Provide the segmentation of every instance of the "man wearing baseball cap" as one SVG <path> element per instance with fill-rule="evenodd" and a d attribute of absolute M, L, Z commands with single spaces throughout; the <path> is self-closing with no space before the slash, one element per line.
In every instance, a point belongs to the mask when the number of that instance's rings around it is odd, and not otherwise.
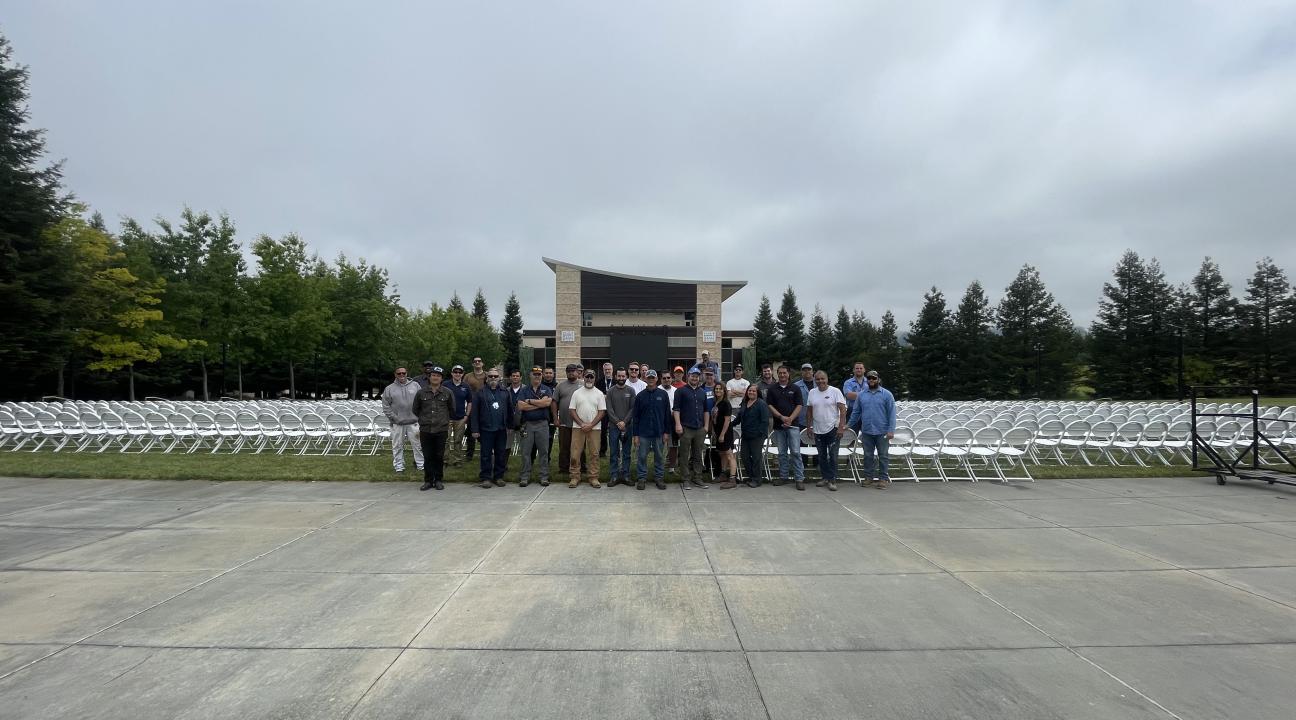
<path fill-rule="evenodd" d="M 890 485 L 889 472 L 889 441 L 893 439 L 896 426 L 896 413 L 894 397 L 890 391 L 880 386 L 880 377 L 876 371 L 868 371 L 866 375 L 867 387 L 859 392 L 854 402 L 848 425 L 855 428 L 864 457 L 865 476 L 871 478 L 866 485 L 884 490 Z M 879 471 L 875 474 L 875 465 Z"/>
<path fill-rule="evenodd" d="M 454 397 L 443 385 L 444 370 L 438 366 L 430 366 L 428 373 L 428 385 L 421 388 L 414 398 L 412 409 L 419 422 L 420 437 L 424 458 L 424 482 L 420 488 L 421 492 L 432 488 L 444 490 L 443 477 L 446 442 L 452 417 L 454 413 Z"/>
<path fill-rule="evenodd" d="M 451 450 L 449 461 L 457 466 L 462 460 L 457 452 L 464 443 L 466 434 L 467 416 L 471 411 L 472 391 L 470 386 L 464 380 L 464 368 L 460 365 L 454 365 L 451 370 L 450 377 L 450 382 L 444 385 L 454 398 L 455 402 L 455 412 L 450 425 L 448 443 Z M 471 457 L 472 445 L 469 445 L 469 457 Z"/>
<path fill-rule="evenodd" d="M 554 391 L 554 421 L 557 428 L 559 447 L 558 474 L 567 474 L 571 448 L 572 422 L 569 412 L 572 397 L 578 389 L 583 388 L 583 367 L 578 363 L 569 363 L 566 367 L 566 380 L 558 383 Z M 584 466 L 583 455 L 580 465 Z"/>
<path fill-rule="evenodd" d="M 707 485 L 703 479 L 703 458 L 704 442 L 710 428 L 710 416 L 708 412 L 706 395 L 701 386 L 699 369 L 695 367 L 689 371 L 687 385 L 676 390 L 673 409 L 673 417 L 676 433 L 680 435 L 679 468 L 684 489 L 708 489 Z"/>

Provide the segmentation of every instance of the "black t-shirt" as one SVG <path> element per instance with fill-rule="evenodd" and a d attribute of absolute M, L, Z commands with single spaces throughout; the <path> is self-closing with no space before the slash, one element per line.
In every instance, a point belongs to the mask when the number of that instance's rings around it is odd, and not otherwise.
<path fill-rule="evenodd" d="M 794 385 L 781 386 L 776 384 L 769 387 L 766 399 L 768 405 L 781 416 L 790 416 L 796 407 L 802 405 L 800 390 Z"/>

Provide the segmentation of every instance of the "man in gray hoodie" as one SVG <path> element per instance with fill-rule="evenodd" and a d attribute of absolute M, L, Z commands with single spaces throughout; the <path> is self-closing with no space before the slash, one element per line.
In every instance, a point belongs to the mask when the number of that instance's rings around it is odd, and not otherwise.
<path fill-rule="evenodd" d="M 410 379 L 406 368 L 400 367 L 395 370 L 395 380 L 385 388 L 381 396 L 383 412 L 391 424 L 391 439 L 394 470 L 399 473 L 404 471 L 404 446 L 407 439 L 412 447 L 417 469 L 422 471 L 424 467 L 424 459 L 418 435 L 418 419 L 412 408 L 414 398 L 420 388 L 420 383 Z"/>

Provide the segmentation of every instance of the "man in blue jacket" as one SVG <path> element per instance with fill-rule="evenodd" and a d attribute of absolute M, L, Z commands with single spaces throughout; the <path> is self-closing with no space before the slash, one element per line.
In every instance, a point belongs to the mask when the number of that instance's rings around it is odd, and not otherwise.
<path fill-rule="evenodd" d="M 654 479 L 658 490 L 665 490 L 665 467 L 663 461 L 663 447 L 670 439 L 670 427 L 667 423 L 672 411 L 668 394 L 658 386 L 657 373 L 651 369 L 645 378 L 645 389 L 635 395 L 630 417 L 633 445 L 637 451 L 637 490 L 645 490 L 647 476 L 647 453 L 651 449 L 654 455 Z"/>
<path fill-rule="evenodd" d="M 880 379 L 876 370 L 866 373 L 867 387 L 859 391 L 853 404 L 849 425 L 857 430 L 859 442 L 864 454 L 864 469 L 866 477 L 870 478 L 868 486 L 886 490 L 890 483 L 889 472 L 889 441 L 893 439 L 896 426 L 896 411 L 894 397 L 890 391 L 880 386 Z M 881 471 L 874 476 L 875 462 L 874 451 L 877 455 L 876 463 Z"/>
<path fill-rule="evenodd" d="M 503 486 L 509 451 L 508 434 L 513 425 L 514 405 L 508 388 L 500 385 L 500 370 L 491 368 L 486 375 L 486 385 L 477 391 L 471 402 L 471 410 L 468 417 L 469 429 L 473 438 L 480 441 L 480 487 Z"/>

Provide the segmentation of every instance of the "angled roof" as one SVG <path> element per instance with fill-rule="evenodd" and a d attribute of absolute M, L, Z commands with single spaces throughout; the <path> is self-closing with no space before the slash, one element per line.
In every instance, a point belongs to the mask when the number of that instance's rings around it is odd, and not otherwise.
<path fill-rule="evenodd" d="M 721 300 L 726 300 L 739 290 L 746 286 L 747 281 L 693 280 L 672 279 L 643 276 L 612 272 L 608 271 L 581 266 L 571 263 L 542 256 L 542 261 L 554 271 L 560 266 L 584 272 L 625 279 L 653 282 L 691 285 L 712 284 L 721 286 L 722 293 Z"/>

